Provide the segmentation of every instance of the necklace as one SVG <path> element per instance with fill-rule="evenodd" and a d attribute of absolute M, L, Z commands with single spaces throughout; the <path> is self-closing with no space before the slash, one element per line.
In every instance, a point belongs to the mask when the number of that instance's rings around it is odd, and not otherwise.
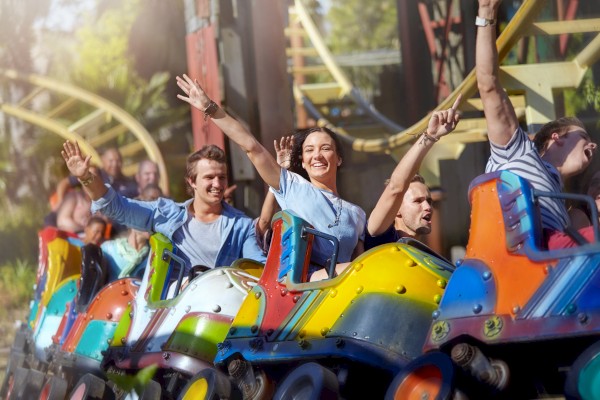
<path fill-rule="evenodd" d="M 342 209 L 342 204 L 343 206 L 342 200 L 339 196 L 337 199 L 337 212 L 334 208 L 335 219 L 333 223 L 332 224 L 328 224 L 328 228 L 332 228 L 334 226 L 338 226 L 340 221 Z"/>

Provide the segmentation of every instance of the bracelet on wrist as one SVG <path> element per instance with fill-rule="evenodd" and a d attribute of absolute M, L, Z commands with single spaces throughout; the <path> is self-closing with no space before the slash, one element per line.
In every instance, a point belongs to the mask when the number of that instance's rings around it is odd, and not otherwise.
<path fill-rule="evenodd" d="M 209 104 L 203 111 L 204 114 L 204 118 L 205 122 L 210 116 L 212 118 L 217 111 L 218 111 L 219 107 L 215 102 L 211 100 Z"/>
<path fill-rule="evenodd" d="M 422 135 L 425 144 L 428 141 L 436 142 L 439 141 L 439 138 L 433 136 L 427 133 L 427 130 L 423 131 L 421 135 Z"/>
<path fill-rule="evenodd" d="M 88 171 L 88 176 L 84 178 L 77 178 L 81 185 L 83 186 L 87 186 L 93 182 L 95 178 L 95 176 L 93 173 L 89 172 Z"/>

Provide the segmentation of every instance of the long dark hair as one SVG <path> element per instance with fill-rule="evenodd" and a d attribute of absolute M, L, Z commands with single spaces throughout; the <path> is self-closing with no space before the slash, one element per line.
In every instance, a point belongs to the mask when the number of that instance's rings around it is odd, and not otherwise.
<path fill-rule="evenodd" d="M 310 181 L 310 179 L 306 171 L 302 166 L 302 156 L 303 144 L 309 135 L 315 132 L 322 132 L 327 134 L 334 140 L 335 146 L 335 151 L 339 158 L 343 160 L 343 150 L 340 139 L 338 137 L 335 132 L 325 127 L 314 127 L 310 128 L 297 130 L 293 135 L 294 139 L 294 144 L 292 150 L 290 167 L 290 171 L 298 174 Z"/>

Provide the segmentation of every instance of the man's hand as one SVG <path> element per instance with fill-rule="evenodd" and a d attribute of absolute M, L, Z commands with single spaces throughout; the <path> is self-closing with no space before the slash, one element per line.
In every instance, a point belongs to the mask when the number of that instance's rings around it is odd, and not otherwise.
<path fill-rule="evenodd" d="M 433 112 L 428 124 L 427 133 L 430 136 L 437 139 L 450 133 L 455 129 L 460 119 L 460 114 L 458 111 L 458 107 L 462 98 L 462 94 L 459 94 L 451 108 L 447 110 L 437 111 Z"/>
<path fill-rule="evenodd" d="M 63 150 L 60 152 L 71 174 L 72 175 L 79 179 L 84 179 L 88 177 L 90 173 L 90 164 L 91 156 L 84 157 L 79 147 L 77 142 L 73 143 L 66 141 L 63 145 Z"/>
<path fill-rule="evenodd" d="M 479 0 L 478 16 L 484 18 L 495 19 L 497 15 L 497 11 L 502 1 L 503 0 Z"/>
<path fill-rule="evenodd" d="M 283 168 L 288 169 L 290 168 L 291 164 L 292 151 L 294 142 L 294 136 L 285 136 L 280 139 L 280 141 L 274 140 L 274 146 L 276 154 L 276 160 L 278 165 Z"/>

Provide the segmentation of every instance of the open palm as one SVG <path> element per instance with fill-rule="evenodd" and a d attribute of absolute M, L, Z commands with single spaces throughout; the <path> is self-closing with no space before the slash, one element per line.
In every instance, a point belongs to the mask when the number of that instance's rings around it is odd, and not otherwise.
<path fill-rule="evenodd" d="M 73 143 L 68 141 L 63 144 L 63 150 L 60 152 L 71 174 L 76 177 L 80 178 L 88 175 L 89 172 L 91 156 L 84 157 L 81 151 L 77 142 Z"/>

